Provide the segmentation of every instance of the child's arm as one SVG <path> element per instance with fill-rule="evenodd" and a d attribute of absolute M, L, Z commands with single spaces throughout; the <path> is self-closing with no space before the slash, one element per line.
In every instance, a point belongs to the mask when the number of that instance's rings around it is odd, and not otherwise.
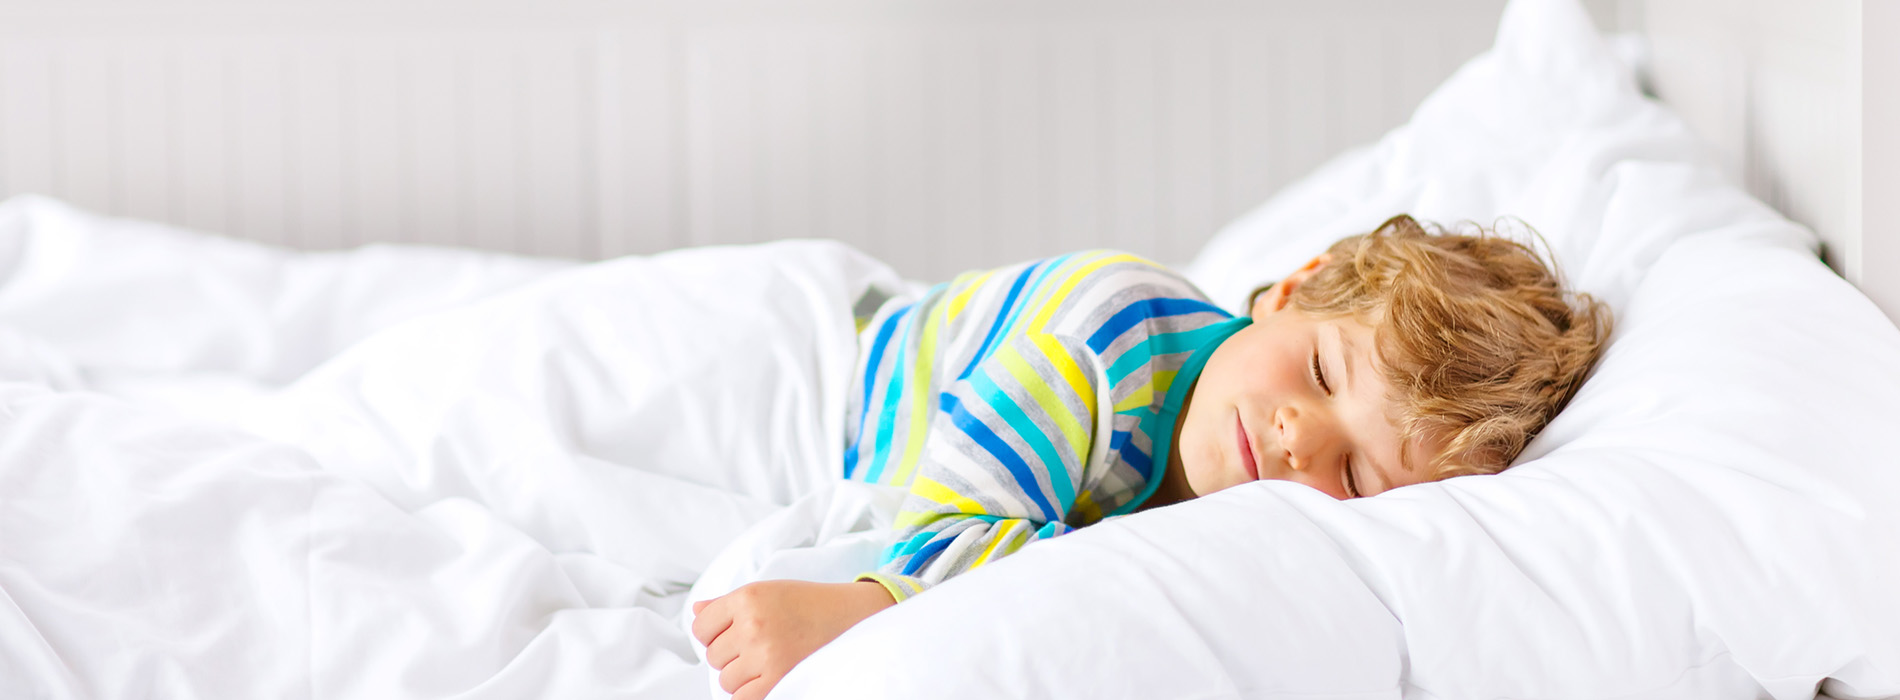
<path fill-rule="evenodd" d="M 738 700 L 754 700 L 764 697 L 796 664 L 865 618 L 896 603 L 880 584 L 869 582 L 830 584 L 774 579 L 749 584 L 719 598 L 694 603 L 693 635 L 707 646 L 707 660 L 713 668 L 720 670 L 720 686 Z"/>
<path fill-rule="evenodd" d="M 1045 333 L 1018 333 L 940 395 L 918 470 L 895 522 L 898 536 L 877 571 L 864 574 L 859 580 L 879 582 L 899 602 L 939 582 L 1015 552 L 1032 541 L 1054 537 L 1072 529 L 1067 521 L 1088 524 L 1106 515 L 1093 500 L 1086 470 L 1094 445 L 1098 399 L 1099 358 L 1080 341 Z"/>
<path fill-rule="evenodd" d="M 880 570 L 847 584 L 825 584 L 796 581 L 764 581 L 746 585 L 723 597 L 695 604 L 694 635 L 708 645 L 707 661 L 720 672 L 721 686 L 740 700 L 761 697 L 796 664 L 867 617 L 942 580 L 1014 552 L 1031 541 L 1067 532 L 1066 516 L 1073 507 L 1090 508 L 1083 479 L 1094 428 L 1097 373 L 1093 356 L 1079 343 L 1040 333 L 1017 335 L 944 392 L 932 418 L 924 456 L 895 524 L 899 537 Z"/>

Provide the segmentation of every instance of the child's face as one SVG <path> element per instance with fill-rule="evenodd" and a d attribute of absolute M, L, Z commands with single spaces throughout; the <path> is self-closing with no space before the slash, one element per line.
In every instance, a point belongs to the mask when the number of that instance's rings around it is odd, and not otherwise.
<path fill-rule="evenodd" d="M 1197 496 L 1258 479 L 1281 479 L 1299 482 L 1340 499 L 1365 496 L 1424 481 L 1425 468 L 1417 463 L 1434 445 L 1413 444 L 1408 452 L 1414 463 L 1401 464 L 1399 434 L 1389 417 L 1396 413 L 1387 385 L 1374 361 L 1373 329 L 1352 319 L 1322 319 L 1286 304 L 1289 294 L 1328 260 L 1323 256 L 1261 295 L 1253 307 L 1253 323 L 1216 348 L 1193 390 L 1177 444 L 1187 484 Z"/>

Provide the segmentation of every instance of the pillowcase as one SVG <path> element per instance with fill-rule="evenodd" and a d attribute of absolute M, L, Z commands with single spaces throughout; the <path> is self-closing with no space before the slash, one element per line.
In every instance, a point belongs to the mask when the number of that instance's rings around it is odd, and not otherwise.
<path fill-rule="evenodd" d="M 1494 49 L 1469 62 L 1423 101 L 1412 118 L 1376 143 L 1348 151 L 1221 230 L 1182 271 L 1218 303 L 1240 313 L 1250 291 L 1293 270 L 1342 237 L 1367 232 L 1398 212 L 1449 226 L 1471 220 L 1551 251 L 1571 283 L 1619 307 L 1649 264 L 1675 239 L 1698 230 L 1646 220 L 1605 221 L 1612 195 L 1623 183 L 1617 171 L 1636 162 L 1679 163 L 1718 173 L 1719 161 L 1679 118 L 1641 94 L 1629 67 L 1610 52 L 1574 2 L 1517 2 L 1508 7 Z M 1815 243 L 1810 232 L 1790 230 L 1788 234 Z M 1779 218 L 1764 208 L 1762 217 Z"/>
<path fill-rule="evenodd" d="M 1612 303 L 1619 325 L 1600 365 L 1569 407 L 1535 439 L 1512 471 L 1410 487 L 1345 503 L 1290 482 L 1261 482 L 1095 526 L 1033 547 L 867 620 L 796 667 L 773 698 L 1089 697 L 1094 698 L 1435 697 L 1654 698 L 1813 697 L 1870 698 L 1900 695 L 1900 519 L 1900 478 L 1887 438 L 1900 416 L 1900 330 L 1814 257 L 1814 237 L 1736 188 L 1678 119 L 1640 96 L 1573 0 L 1514 0 L 1505 12 L 1497 43 L 1426 100 L 1412 121 L 1372 147 L 1344 155 L 1224 231 L 1187 270 L 1219 302 L 1237 309 L 1253 286 L 1401 210 L 1439 222 L 1517 214 L 1540 231 L 1573 284 Z"/>

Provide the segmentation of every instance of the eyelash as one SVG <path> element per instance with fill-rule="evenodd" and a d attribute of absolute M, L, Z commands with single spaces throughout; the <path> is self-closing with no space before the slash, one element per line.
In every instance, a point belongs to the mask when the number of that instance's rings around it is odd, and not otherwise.
<path fill-rule="evenodd" d="M 1349 497 L 1356 498 L 1361 496 L 1351 468 L 1350 455 L 1343 460 L 1342 472 L 1344 476 L 1342 480 Z M 1333 393 L 1325 379 L 1320 365 L 1318 353 L 1316 349 L 1312 356 L 1311 369 L 1313 377 L 1325 393 L 1329 396 Z"/>
<path fill-rule="evenodd" d="M 1325 393 L 1329 396 L 1333 393 L 1325 379 L 1320 364 L 1317 350 L 1314 351 L 1311 362 L 1311 370 L 1314 378 Z"/>

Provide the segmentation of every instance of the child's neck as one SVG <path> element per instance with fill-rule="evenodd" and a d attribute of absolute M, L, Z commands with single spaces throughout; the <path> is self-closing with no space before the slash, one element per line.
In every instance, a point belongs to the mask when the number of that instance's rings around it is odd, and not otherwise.
<path fill-rule="evenodd" d="M 1161 484 L 1151 496 L 1137 510 L 1141 510 L 1173 504 L 1192 499 L 1196 496 L 1186 478 L 1181 456 L 1180 443 L 1181 431 L 1189 411 L 1198 382 L 1198 377 L 1189 388 L 1176 418 L 1171 435 L 1167 461 Z"/>

